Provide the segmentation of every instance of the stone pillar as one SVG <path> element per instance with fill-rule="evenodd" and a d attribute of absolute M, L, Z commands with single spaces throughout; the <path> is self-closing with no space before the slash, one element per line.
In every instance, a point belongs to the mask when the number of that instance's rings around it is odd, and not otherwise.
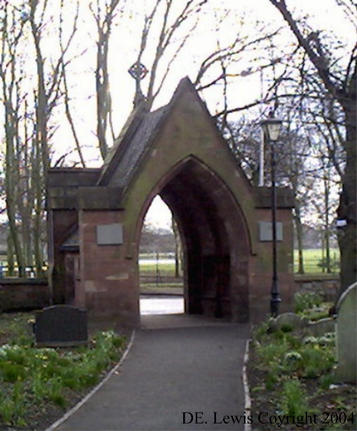
<path fill-rule="evenodd" d="M 121 225 L 122 221 L 123 211 L 117 210 L 79 210 L 80 257 L 80 283 L 79 292 L 76 292 L 76 301 L 77 305 L 86 307 L 91 315 L 97 316 L 114 317 L 119 323 L 126 326 L 135 327 L 139 325 L 139 315 L 138 290 L 136 256 L 129 259 L 126 255 L 126 239 L 125 226 L 123 226 L 123 244 L 100 244 L 97 232 L 98 226 L 112 226 Z"/>

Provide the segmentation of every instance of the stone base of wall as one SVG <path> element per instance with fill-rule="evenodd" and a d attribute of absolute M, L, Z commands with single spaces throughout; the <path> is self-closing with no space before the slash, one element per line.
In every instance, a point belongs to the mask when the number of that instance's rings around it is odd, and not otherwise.
<path fill-rule="evenodd" d="M 298 292 L 312 292 L 320 294 L 326 302 L 327 301 L 335 302 L 337 298 L 340 287 L 340 279 L 338 275 L 325 274 L 313 275 L 305 274 L 303 275 L 295 274 L 294 277 L 296 287 Z"/>
<path fill-rule="evenodd" d="M 0 311 L 9 311 L 39 309 L 50 305 L 50 294 L 47 279 L 0 279 Z M 316 292 L 323 296 L 324 300 L 335 302 L 338 294 L 340 285 L 339 276 L 323 275 L 318 276 L 298 275 L 294 276 L 296 292 Z M 287 310 L 282 311 L 290 311 L 290 306 Z"/>
<path fill-rule="evenodd" d="M 5 311 L 14 311 L 27 310 L 40 309 L 49 305 L 50 303 L 50 295 L 47 279 L 0 279 L 0 312 Z"/>

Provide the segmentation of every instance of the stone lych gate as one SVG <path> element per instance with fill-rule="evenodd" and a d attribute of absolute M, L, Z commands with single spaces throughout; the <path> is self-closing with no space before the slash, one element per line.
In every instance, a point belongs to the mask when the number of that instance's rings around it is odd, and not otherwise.
<path fill-rule="evenodd" d="M 272 265 L 270 188 L 253 187 L 232 155 L 204 104 L 199 97 L 189 79 L 185 78 L 180 83 L 169 104 L 153 112 L 147 112 L 144 102 L 132 112 L 101 169 L 54 168 L 49 170 L 47 199 L 49 238 L 50 284 L 54 303 L 66 303 L 86 308 L 91 315 L 115 316 L 121 324 L 134 327 L 140 325 L 138 255 L 141 231 L 145 215 L 154 197 L 159 194 L 174 214 L 179 226 L 184 248 L 184 296 L 186 313 L 219 314 L 236 321 L 261 320 L 269 311 Z M 282 301 L 281 311 L 289 309 L 293 294 L 293 272 L 292 199 L 288 190 L 279 188 L 277 201 L 278 239 L 278 269 Z"/>

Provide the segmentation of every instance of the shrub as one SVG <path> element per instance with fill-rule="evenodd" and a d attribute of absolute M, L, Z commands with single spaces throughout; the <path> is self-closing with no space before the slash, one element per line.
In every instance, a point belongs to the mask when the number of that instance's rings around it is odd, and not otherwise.
<path fill-rule="evenodd" d="M 48 396 L 48 393 L 47 380 L 38 372 L 33 375 L 31 384 L 31 388 L 30 388 L 33 394 L 36 401 L 38 402 L 44 399 Z"/>
<path fill-rule="evenodd" d="M 2 378 L 5 382 L 14 383 L 16 382 L 24 379 L 26 375 L 26 371 L 24 367 L 15 363 L 11 363 L 10 361 L 4 361 L 0 363 L 0 373 L 2 377 Z"/>
<path fill-rule="evenodd" d="M 295 351 L 289 351 L 289 352 L 285 354 L 284 360 L 284 364 L 288 370 L 292 371 L 296 371 L 297 369 L 301 367 L 302 362 L 302 358 L 301 354 Z"/>
<path fill-rule="evenodd" d="M 257 326 L 253 329 L 253 339 L 257 340 L 261 340 L 265 336 L 268 334 L 270 326 L 270 320 L 266 321 L 264 321 L 264 322 Z"/>
<path fill-rule="evenodd" d="M 320 377 L 319 382 L 321 389 L 325 391 L 329 389 L 330 385 L 336 382 L 336 377 L 334 374 L 330 373 L 329 374 L 325 374 Z"/>
<path fill-rule="evenodd" d="M 314 378 L 319 377 L 323 373 L 330 370 L 335 362 L 334 353 L 326 349 L 322 349 L 317 346 L 306 345 L 301 351 L 301 353 L 303 360 L 304 372 L 304 376 L 308 378 Z"/>
<path fill-rule="evenodd" d="M 299 292 L 297 293 L 296 293 L 294 298 L 295 302 L 295 312 L 297 313 L 301 313 L 307 310 L 320 305 L 322 302 L 322 297 L 318 293 L 310 292 Z"/>
<path fill-rule="evenodd" d="M 10 395 L 8 394 L 0 393 L 0 416 L 5 423 L 9 425 L 22 426 L 26 425 L 25 417 L 26 413 L 25 395 L 23 384 L 17 382 L 14 386 Z"/>
<path fill-rule="evenodd" d="M 281 331 L 285 333 L 292 332 L 293 330 L 293 326 L 289 324 L 283 324 L 281 327 Z"/>
<path fill-rule="evenodd" d="M 13 418 L 15 414 L 15 407 L 14 402 L 10 399 L 3 397 L 0 401 L 0 416 L 4 422 L 6 424 L 10 425 L 12 422 Z"/>
<path fill-rule="evenodd" d="M 295 350 L 297 350 L 302 346 L 302 342 L 300 338 L 291 334 L 285 334 L 285 339 L 288 344 Z"/>
<path fill-rule="evenodd" d="M 317 339 L 319 345 L 322 346 L 334 345 L 335 344 L 335 340 L 333 338 L 325 336 L 322 336 Z"/>
<path fill-rule="evenodd" d="M 50 379 L 47 383 L 48 391 L 48 397 L 52 402 L 60 407 L 64 408 L 66 405 L 66 401 L 65 397 L 62 392 L 63 392 L 63 382 L 61 378 L 58 377 Z"/>
<path fill-rule="evenodd" d="M 265 386 L 267 390 L 272 391 L 275 387 L 279 380 L 277 373 L 273 372 L 275 371 L 269 371 L 267 375 L 265 381 Z"/>
<path fill-rule="evenodd" d="M 270 365 L 271 362 L 276 362 L 278 358 L 282 358 L 285 353 L 289 350 L 289 346 L 287 343 L 283 342 L 278 343 L 270 342 L 272 343 L 257 346 L 257 353 L 259 357 L 259 358 L 263 363 L 265 365 Z"/>
<path fill-rule="evenodd" d="M 300 415 L 304 415 L 308 410 L 307 399 L 307 395 L 301 384 L 299 380 L 289 380 L 284 383 L 281 395 L 281 399 L 280 404 L 283 414 L 296 417 Z"/>
<path fill-rule="evenodd" d="M 316 344 L 318 343 L 318 339 L 314 336 L 308 336 L 304 338 L 303 341 L 304 344 Z"/>

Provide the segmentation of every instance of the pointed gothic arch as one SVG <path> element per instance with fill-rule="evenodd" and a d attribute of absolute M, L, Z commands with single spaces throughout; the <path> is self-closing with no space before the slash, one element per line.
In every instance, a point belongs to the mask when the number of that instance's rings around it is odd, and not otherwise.
<path fill-rule="evenodd" d="M 184 248 L 185 277 L 184 282 L 185 311 L 189 313 L 201 313 L 223 317 L 228 317 L 237 321 L 247 321 L 249 310 L 249 256 L 251 252 L 251 244 L 247 224 L 239 204 L 223 180 L 202 161 L 192 154 L 178 163 L 164 175 L 151 191 L 138 215 L 135 244 L 139 245 L 141 228 L 147 211 L 154 197 L 158 194 L 171 210 L 174 215 L 179 227 Z"/>

